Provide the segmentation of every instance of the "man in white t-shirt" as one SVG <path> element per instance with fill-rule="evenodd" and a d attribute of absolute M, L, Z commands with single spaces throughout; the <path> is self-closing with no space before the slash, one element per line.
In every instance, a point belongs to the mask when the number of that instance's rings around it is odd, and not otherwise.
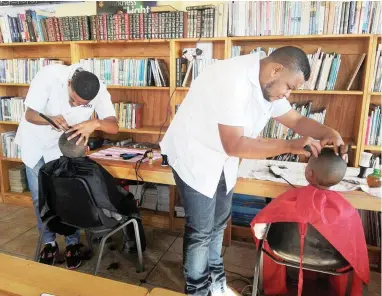
<path fill-rule="evenodd" d="M 210 291 L 214 295 L 233 295 L 232 291 L 227 288 L 221 251 L 224 230 L 231 213 L 233 189 L 236 183 L 239 158 L 250 159 L 266 158 L 286 153 L 310 155 L 304 149 L 305 145 L 310 145 L 313 156 L 317 156 L 323 145 L 334 144 L 337 153 L 343 141 L 338 132 L 315 121 L 302 116 L 293 109 L 287 99 L 292 91 L 299 88 L 310 76 L 310 66 L 306 54 L 296 47 L 288 46 L 276 50 L 268 57 L 261 57 L 259 53 L 241 56 L 216 62 L 208 67 L 194 80 L 188 93 L 178 110 L 160 145 L 162 153 L 168 156 L 169 163 L 172 168 L 177 187 L 184 204 L 186 220 L 184 238 L 184 258 L 185 294 L 207 296 Z M 257 138 L 271 117 L 305 137 L 294 140 L 265 139 Z"/>
<path fill-rule="evenodd" d="M 77 145 L 86 145 L 91 133 L 98 130 L 115 135 L 119 129 L 110 95 L 105 86 L 93 73 L 86 71 L 80 63 L 70 66 L 53 64 L 44 67 L 38 72 L 32 81 L 25 100 L 25 105 L 27 109 L 18 129 L 15 141 L 21 148 L 21 156 L 26 168 L 27 179 L 31 193 L 39 229 L 41 229 L 41 221 L 38 202 L 38 174 L 41 167 L 47 162 L 58 159 L 62 155 L 58 145 L 59 139 L 63 132 L 74 132 L 69 139 L 80 135 Z M 79 241 L 79 232 L 65 238 L 66 246 L 65 255 L 68 269 L 77 268 L 81 263 L 81 255 Z M 44 235 L 45 245 L 40 254 L 39 262 L 53 265 L 59 250 L 58 245 L 55 241 L 56 234 L 45 230 Z M 39 114 L 47 116 L 56 126 L 52 125 Z M 91 119 L 94 110 L 97 114 L 99 119 Z"/>

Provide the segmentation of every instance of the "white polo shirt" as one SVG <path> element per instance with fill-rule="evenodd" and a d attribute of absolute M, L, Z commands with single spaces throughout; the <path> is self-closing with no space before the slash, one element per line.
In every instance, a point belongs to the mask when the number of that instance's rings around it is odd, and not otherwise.
<path fill-rule="evenodd" d="M 292 108 L 285 97 L 272 103 L 264 100 L 259 81 L 260 54 L 250 54 L 220 61 L 208 67 L 197 77 L 179 108 L 164 137 L 160 144 L 162 153 L 167 155 L 170 166 L 174 169 L 182 180 L 195 190 L 213 199 L 222 171 L 224 171 L 227 188 L 227 193 L 236 185 L 239 158 L 228 156 L 225 152 L 219 136 L 218 124 L 244 127 L 244 133 L 246 137 L 256 138 L 263 129 L 270 118 L 283 115 Z"/>
<path fill-rule="evenodd" d="M 85 68 L 80 64 L 76 64 L 69 66 L 56 64 L 52 64 L 44 67 L 38 72 L 32 81 L 25 100 L 25 106 L 49 116 L 53 116 L 62 115 L 66 120 L 70 127 L 71 126 L 90 119 L 93 112 L 96 111 L 100 119 L 116 115 L 113 106 L 110 95 L 105 85 L 101 82 L 99 91 L 96 97 L 85 106 L 72 107 L 69 103 L 68 82 L 77 68 Z M 18 128 L 15 141 L 21 148 L 21 157 L 26 166 L 33 168 L 43 156 L 45 162 L 57 159 L 62 155 L 58 145 L 58 140 L 62 133 L 52 129 L 50 125 L 37 125 L 30 123 L 26 120 L 24 115 Z"/>

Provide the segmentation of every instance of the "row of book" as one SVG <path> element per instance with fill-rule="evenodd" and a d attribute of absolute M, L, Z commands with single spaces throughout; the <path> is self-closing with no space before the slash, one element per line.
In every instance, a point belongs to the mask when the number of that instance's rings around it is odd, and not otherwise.
<path fill-rule="evenodd" d="M 341 54 L 333 53 L 325 53 L 321 51 L 320 47 L 315 54 L 308 54 L 307 57 L 308 57 L 311 69 L 311 74 L 309 80 L 305 82 L 301 89 L 314 90 L 334 90 L 341 62 Z"/>
<path fill-rule="evenodd" d="M 30 83 L 37 73 L 41 68 L 47 65 L 54 64 L 63 64 L 63 61 L 56 59 L 39 58 L 37 59 L 4 59 L 0 60 L 0 83 Z"/>
<path fill-rule="evenodd" d="M 21 150 L 20 148 L 15 142 L 16 131 L 11 131 L 9 132 L 1 133 L 2 147 L 2 151 L 3 157 L 12 158 L 21 158 Z"/>
<path fill-rule="evenodd" d="M 382 145 L 382 136 L 381 115 L 381 106 L 379 106 L 372 104 L 369 110 L 369 114 L 367 120 L 367 124 L 365 140 L 365 145 Z"/>
<path fill-rule="evenodd" d="M 377 34 L 382 32 L 382 2 L 378 1 L 235 1 L 224 4 L 223 9 L 223 21 L 226 22 L 228 17 L 228 27 L 227 32 L 228 36 L 293 35 L 341 34 L 361 34 L 368 33 Z"/>
<path fill-rule="evenodd" d="M 181 38 L 186 37 L 184 34 L 184 20 L 187 15 L 185 12 L 180 11 L 149 13 L 115 14 L 107 14 L 87 16 L 49 17 L 38 14 L 33 10 L 27 10 L 23 13 L 18 13 L 15 17 L 7 14 L 0 16 L 0 42 L 8 43 L 19 42 L 45 42 L 68 41 L 91 40 L 114 40 L 149 39 L 162 39 Z"/>
<path fill-rule="evenodd" d="M 268 138 L 272 138 L 288 140 L 296 139 L 301 137 L 291 129 L 285 126 L 272 118 L 268 122 L 261 133 L 261 137 Z M 326 109 L 316 112 L 312 112 L 312 102 L 310 101 L 304 104 L 291 103 L 292 108 L 304 116 L 315 120 L 323 124 L 325 120 L 326 113 Z"/>
<path fill-rule="evenodd" d="M 34 10 L 29 9 L 16 15 L 0 15 L 0 42 L 8 43 L 13 42 L 32 42 L 55 41 L 84 40 L 108 40 L 153 39 L 216 37 L 237 36 L 290 35 L 341 34 L 377 34 L 382 32 L 382 3 L 378 1 L 228 1 L 215 5 L 199 5 L 186 7 L 186 12 L 180 11 L 141 13 L 108 14 L 84 16 L 49 17 L 39 14 Z"/>
<path fill-rule="evenodd" d="M 375 62 L 374 68 L 372 81 L 373 85 L 372 86 L 372 90 L 375 92 L 382 92 L 382 44 L 378 44 L 378 45 L 376 53 Z"/>
<path fill-rule="evenodd" d="M 26 110 L 24 103 L 24 97 L 23 97 L 22 97 L 0 96 L 0 121 L 20 122 Z"/>
<path fill-rule="evenodd" d="M 309 80 L 304 83 L 299 89 L 310 90 L 334 90 L 336 86 L 337 78 L 341 63 L 341 54 L 333 53 L 324 53 L 320 47 L 316 52 L 317 53 L 307 55 L 311 69 L 311 74 Z M 276 48 L 271 47 L 267 50 L 261 47 L 256 47 L 258 48 L 252 49 L 250 53 L 262 52 L 264 56 L 269 56 Z M 349 90 L 354 79 L 359 70 L 366 55 L 362 55 L 352 77 L 351 78 L 347 88 Z M 241 46 L 233 46 L 231 50 L 232 57 L 238 56 L 242 54 L 242 50 Z"/>
<path fill-rule="evenodd" d="M 135 86 L 144 86 L 169 87 L 169 72 L 166 64 L 164 60 L 151 58 L 145 59 L 116 59 L 118 58 L 106 59 L 90 58 L 88 59 L 81 59 L 80 62 L 92 72 L 98 76 L 101 81 L 108 85 Z"/>
<path fill-rule="evenodd" d="M 120 129 L 121 128 L 135 129 L 143 127 L 142 126 L 143 116 L 143 105 L 142 103 L 120 102 L 118 103 L 113 103 Z"/>

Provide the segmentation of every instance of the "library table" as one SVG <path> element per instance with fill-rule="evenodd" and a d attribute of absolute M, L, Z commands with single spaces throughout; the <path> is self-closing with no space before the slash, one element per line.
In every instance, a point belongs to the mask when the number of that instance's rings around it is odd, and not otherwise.
<path fill-rule="evenodd" d="M 128 295 L 141 296 L 149 295 L 148 291 L 146 288 L 85 274 L 80 272 L 65 269 L 46 265 L 32 261 L 15 257 L 0 253 L 0 296 L 39 296 L 45 293 L 57 296 L 88 296 L 103 295 L 124 296 Z"/>
<path fill-rule="evenodd" d="M 291 188 L 288 184 L 251 179 L 238 178 L 234 191 L 236 193 L 260 196 L 274 198 Z M 151 166 L 148 162 L 142 163 L 139 168 L 139 174 L 145 182 L 149 182 L 170 185 L 175 185 L 171 169 L 170 167 L 161 167 L 161 160 L 155 160 Z M 381 199 L 378 198 L 361 191 L 351 191 L 347 192 L 340 192 L 355 208 L 359 209 L 375 211 L 382 211 L 381 206 Z M 93 159 L 100 164 L 116 178 L 136 180 L 135 163 L 130 163 L 123 161 L 110 161 L 102 159 Z"/>

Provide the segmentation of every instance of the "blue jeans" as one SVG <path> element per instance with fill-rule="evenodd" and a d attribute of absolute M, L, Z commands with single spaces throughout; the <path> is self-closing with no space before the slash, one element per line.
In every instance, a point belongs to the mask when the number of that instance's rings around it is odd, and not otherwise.
<path fill-rule="evenodd" d="M 190 295 L 207 296 L 210 292 L 225 292 L 226 288 L 226 278 L 224 270 L 223 259 L 221 254 L 224 230 L 231 214 L 232 204 L 232 197 L 233 189 L 226 195 L 226 184 L 223 172 L 213 198 L 209 198 L 188 186 L 173 169 L 174 178 L 180 195 L 183 201 L 185 213 L 185 228 L 183 246 L 183 260 L 185 283 L 185 294 Z"/>
<path fill-rule="evenodd" d="M 40 231 L 42 227 L 42 223 L 39 210 L 38 181 L 38 175 L 41 168 L 45 163 L 42 157 L 33 169 L 26 166 L 26 174 L 28 182 L 29 188 L 31 192 L 33 204 L 37 220 L 37 226 Z M 78 231 L 73 235 L 65 237 L 65 242 L 67 246 L 79 243 L 80 239 L 80 232 Z M 56 233 L 51 232 L 45 228 L 44 235 L 44 242 L 47 243 L 55 241 L 56 237 Z"/>

